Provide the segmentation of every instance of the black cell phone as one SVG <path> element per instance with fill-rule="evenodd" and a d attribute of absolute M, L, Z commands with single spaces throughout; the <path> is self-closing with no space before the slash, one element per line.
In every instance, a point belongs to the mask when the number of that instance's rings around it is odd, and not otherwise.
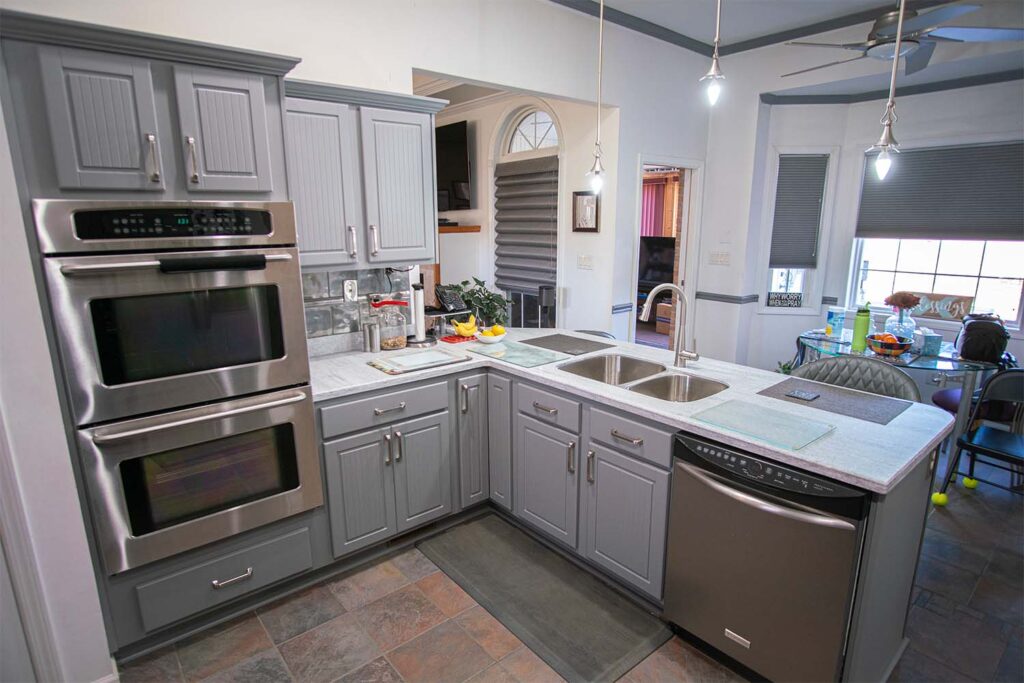
<path fill-rule="evenodd" d="M 786 396 L 809 402 L 814 400 L 820 396 L 820 394 L 813 392 L 797 389 L 795 389 L 785 394 Z"/>
<path fill-rule="evenodd" d="M 454 288 L 436 285 L 435 292 L 437 299 L 443 309 L 448 312 L 452 312 L 466 310 L 467 306 L 461 297 Z"/>

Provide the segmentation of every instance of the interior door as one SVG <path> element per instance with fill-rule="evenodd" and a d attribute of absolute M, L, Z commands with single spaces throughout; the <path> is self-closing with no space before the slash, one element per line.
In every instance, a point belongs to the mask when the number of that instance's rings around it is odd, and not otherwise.
<path fill-rule="evenodd" d="M 397 522 L 399 531 L 404 531 L 449 514 L 452 510 L 449 417 L 448 410 L 434 415 L 397 424 L 392 427 L 392 435 L 394 446 L 394 471 L 396 498 Z"/>
<path fill-rule="evenodd" d="M 398 532 L 395 504 L 393 441 L 389 431 L 377 429 L 325 443 L 324 450 L 333 552 L 338 557 L 389 538 Z"/>
<path fill-rule="evenodd" d="M 555 539 L 575 549 L 577 540 L 577 473 L 578 467 L 577 438 L 526 416 L 518 415 L 515 439 L 515 514 Z"/>

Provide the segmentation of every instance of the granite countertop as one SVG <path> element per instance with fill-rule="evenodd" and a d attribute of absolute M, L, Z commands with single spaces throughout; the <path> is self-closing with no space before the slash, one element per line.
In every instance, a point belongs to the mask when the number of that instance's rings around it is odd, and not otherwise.
<path fill-rule="evenodd" d="M 558 366 L 575 359 L 617 351 L 624 354 L 661 363 L 672 370 L 673 352 L 611 340 L 603 340 L 616 347 L 532 368 L 525 368 L 469 352 L 466 345 L 438 344 L 440 348 L 471 357 L 469 361 L 393 376 L 367 365 L 371 359 L 414 353 L 416 349 L 386 353 L 353 352 L 312 358 L 310 362 L 314 401 L 323 401 L 484 368 L 492 368 L 640 416 L 662 424 L 708 438 L 784 463 L 877 493 L 887 493 L 951 431 L 954 419 L 946 411 L 916 402 L 886 426 L 764 396 L 757 393 L 787 378 L 782 374 L 711 359 L 689 362 L 683 372 L 724 382 L 728 388 L 708 398 L 683 404 L 657 399 L 558 370 Z M 694 419 L 693 415 L 734 398 L 796 417 L 836 425 L 833 431 L 796 451 Z M 515 341 L 557 333 L 575 334 L 565 330 L 512 329 L 506 341 Z"/>

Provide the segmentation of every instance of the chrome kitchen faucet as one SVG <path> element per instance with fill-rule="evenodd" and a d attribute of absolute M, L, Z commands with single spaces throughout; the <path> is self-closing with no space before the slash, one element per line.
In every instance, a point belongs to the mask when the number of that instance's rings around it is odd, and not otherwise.
<path fill-rule="evenodd" d="M 685 367 L 687 360 L 699 361 L 699 353 L 683 349 L 683 342 L 685 314 L 685 301 L 683 288 L 673 283 L 662 283 L 654 288 L 648 295 L 640 315 L 640 319 L 645 322 L 649 321 L 657 294 L 667 289 L 672 291 L 675 295 L 674 314 L 674 348 L 675 352 L 674 367 Z"/>

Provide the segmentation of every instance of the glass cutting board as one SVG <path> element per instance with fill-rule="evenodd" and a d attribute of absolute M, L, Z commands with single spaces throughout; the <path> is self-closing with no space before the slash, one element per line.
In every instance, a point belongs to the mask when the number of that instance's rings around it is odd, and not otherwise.
<path fill-rule="evenodd" d="M 802 448 L 834 430 L 835 425 L 812 419 L 794 416 L 788 413 L 739 400 L 733 399 L 698 413 L 693 416 L 697 420 L 722 428 L 757 438 L 773 445 L 792 450 L 797 450 Z"/>
<path fill-rule="evenodd" d="M 570 358 L 567 354 L 552 351 L 516 342 L 503 342 L 495 344 L 485 344 L 477 342 L 466 347 L 469 351 L 507 362 L 518 366 L 530 368 Z"/>
<path fill-rule="evenodd" d="M 391 357 L 381 357 L 368 362 L 369 365 L 389 374 L 398 374 L 470 360 L 468 356 L 453 354 L 443 350 L 428 350 L 420 352 Z"/>

